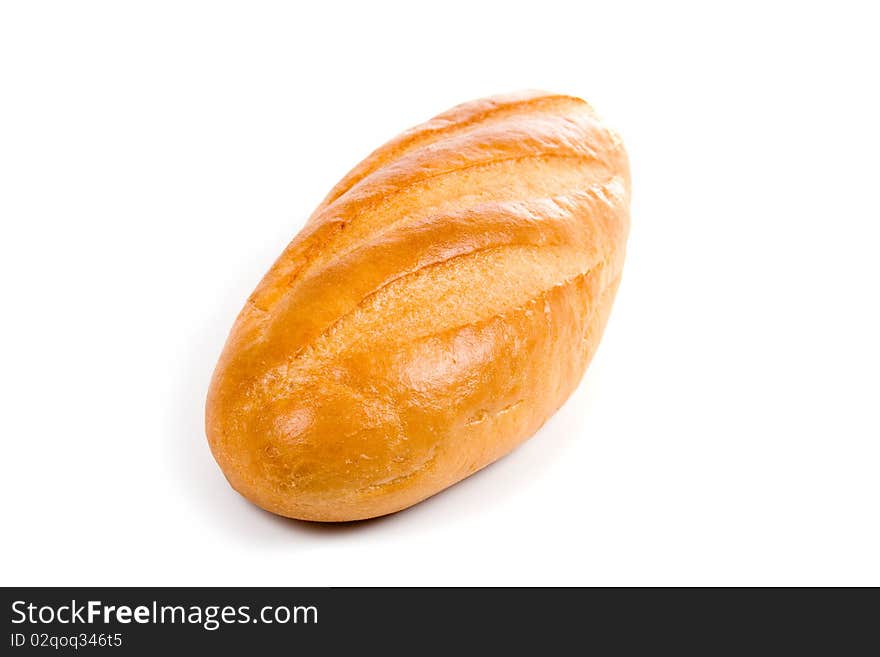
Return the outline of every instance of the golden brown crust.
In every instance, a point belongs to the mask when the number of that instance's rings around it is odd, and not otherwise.
[[[406,132],[371,154],[334,188],[262,280],[235,323],[212,380],[205,414],[210,447],[233,488],[261,507],[288,517],[328,521],[355,520],[394,512],[426,498],[496,460],[534,433],[574,390],[599,342],[620,277],[629,222],[629,176],[626,155],[618,136],[603,126],[587,104],[576,98],[532,92],[465,103]]]

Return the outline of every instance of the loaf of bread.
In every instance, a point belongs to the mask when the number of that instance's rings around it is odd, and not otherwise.
[[[263,278],[235,322],[209,388],[205,427],[212,452],[233,489],[262,508],[291,518],[324,521],[365,519],[404,509],[459,481],[510,452],[548,420],[576,387],[600,340],[620,280],[629,223],[630,184],[627,157],[619,136],[604,125],[586,102],[573,97],[534,92],[467,102],[407,131],[372,153],[336,185]]]

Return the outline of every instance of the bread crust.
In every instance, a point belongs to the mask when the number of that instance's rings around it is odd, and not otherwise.
[[[233,488],[263,509],[288,517],[321,521],[358,520],[395,512],[435,494],[508,453],[537,430],[575,389],[599,343],[621,276],[629,224],[630,179],[626,153],[618,136],[603,124],[584,100],[532,91],[462,104],[398,136],[367,157],[335,186],[258,285],[235,322],[213,376],[206,405],[206,432],[213,455]]]

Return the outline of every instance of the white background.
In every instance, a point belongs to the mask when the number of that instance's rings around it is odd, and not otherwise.
[[[2,287],[2,584],[186,585],[537,584],[619,585],[880,584],[880,315],[878,22],[867,3],[699,3],[471,2],[457,3],[76,2],[5,2],[0,9],[0,279]],[[623,284],[602,346],[580,389],[546,427],[514,454],[420,506],[373,522],[328,526],[279,519],[252,506],[230,490],[208,451],[203,430],[203,403],[211,371],[235,316],[257,281],[331,186],[364,155],[403,129],[467,99],[524,88],[540,88],[583,96],[622,134],[631,156],[634,189],[631,237]]]

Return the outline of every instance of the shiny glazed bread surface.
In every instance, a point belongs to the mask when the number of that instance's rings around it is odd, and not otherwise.
[[[574,390],[599,342],[620,278],[629,223],[629,171],[623,144],[581,99],[558,95],[527,93],[468,102],[405,132],[371,154],[336,185],[264,277],[237,318],[216,369],[208,395],[206,425],[211,450],[231,485],[247,499],[276,514],[308,520],[338,521],[368,518],[401,510],[457,482],[509,452],[538,429]]]

